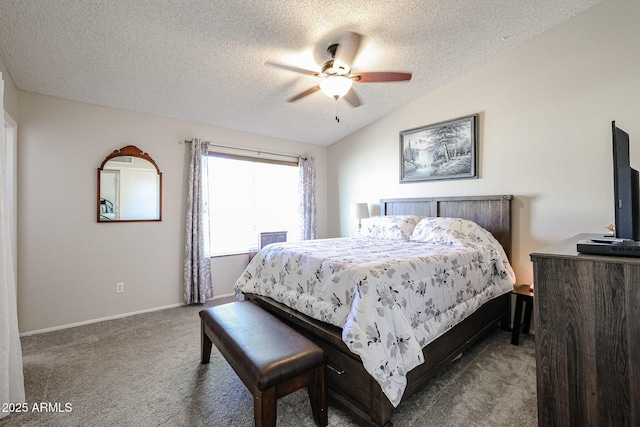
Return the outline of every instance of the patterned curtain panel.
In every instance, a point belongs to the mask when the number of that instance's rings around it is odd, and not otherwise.
[[[187,203],[186,230],[186,241],[184,267],[185,293],[185,303],[190,304],[204,303],[209,299],[213,297],[213,293],[208,252],[209,242],[209,215],[207,203],[208,187],[208,164],[207,160],[209,143],[194,139],[191,143],[191,160],[189,169]]]
[[[299,157],[300,185],[300,209],[302,229],[301,236],[303,240],[311,240],[316,238],[316,180],[315,161],[314,157],[306,157],[308,158]]]
[[[7,181],[6,176],[7,171],[6,146],[4,122],[4,111],[0,108],[0,403],[7,405],[11,403],[23,403],[25,399],[21,345],[19,336],[17,315],[16,288],[10,231],[9,209],[6,185]],[[0,72],[0,106],[2,106],[4,83]],[[10,410],[0,410],[0,418],[10,415]]]

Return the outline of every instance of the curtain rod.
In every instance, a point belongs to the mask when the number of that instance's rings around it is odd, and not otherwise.
[[[226,146],[222,145],[210,144],[209,147],[215,147],[229,149],[255,153],[259,155],[262,154],[272,155],[291,158],[296,159],[300,159],[307,160],[306,156],[299,156],[270,152],[266,151],[242,148],[238,147]],[[191,143],[193,140],[184,140],[183,143]]]

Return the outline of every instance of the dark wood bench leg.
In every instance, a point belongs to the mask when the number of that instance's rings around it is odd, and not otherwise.
[[[210,356],[212,348],[212,342],[207,335],[205,329],[205,325],[204,321],[201,321],[201,364],[208,364],[210,361]]]
[[[276,387],[271,388],[261,392],[258,390],[254,396],[254,417],[255,427],[276,427],[277,411],[277,406]]]
[[[322,427],[326,427],[328,424],[327,397],[327,390],[325,378],[325,370],[324,365],[315,369],[315,382],[307,387],[312,409],[313,416],[316,424]]]

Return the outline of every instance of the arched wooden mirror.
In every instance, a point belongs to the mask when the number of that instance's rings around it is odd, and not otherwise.
[[[97,192],[97,221],[101,223],[120,222],[161,221],[162,205],[162,175],[157,165],[151,157],[133,145],[129,145],[115,151],[106,157],[98,169]]]

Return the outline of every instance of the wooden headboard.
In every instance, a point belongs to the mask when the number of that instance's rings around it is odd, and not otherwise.
[[[500,195],[496,196],[443,197],[406,198],[402,199],[381,199],[381,215],[400,215],[409,214],[436,217],[448,217],[468,219],[475,222],[493,234],[496,239],[500,242],[509,258],[511,254],[511,201],[514,197],[510,195]]]

